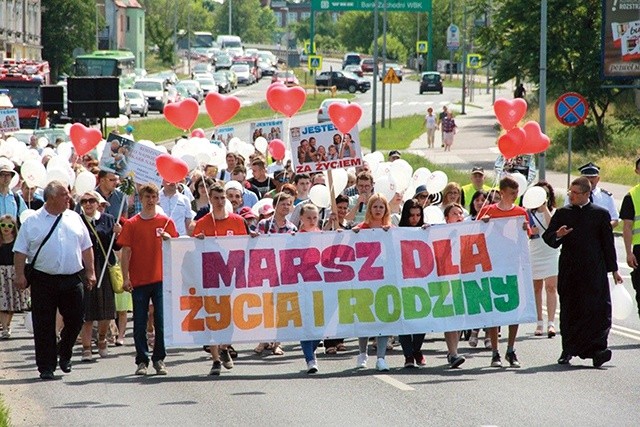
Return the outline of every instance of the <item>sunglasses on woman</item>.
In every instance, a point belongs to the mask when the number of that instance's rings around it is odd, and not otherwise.
[[[14,228],[14,224],[8,223],[0,223],[0,228],[7,228],[12,229]]]
[[[83,199],[79,202],[82,204],[93,203],[97,203],[97,199],[93,198],[91,199]]]

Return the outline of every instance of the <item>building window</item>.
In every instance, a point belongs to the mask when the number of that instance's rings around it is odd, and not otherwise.
[[[130,18],[128,15],[126,18],[126,32],[130,32]]]
[[[302,13],[301,14],[301,18],[302,20],[309,19],[311,14],[310,12],[304,12]]]
[[[296,22],[298,21],[297,14],[296,12],[288,12],[287,15],[287,24]]]

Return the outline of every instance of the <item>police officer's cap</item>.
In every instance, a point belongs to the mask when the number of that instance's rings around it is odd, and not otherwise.
[[[591,177],[599,176],[600,169],[598,166],[591,162],[590,162],[578,168],[582,176]]]

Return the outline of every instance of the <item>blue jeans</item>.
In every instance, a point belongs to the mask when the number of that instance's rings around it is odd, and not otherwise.
[[[158,282],[147,285],[134,287],[132,291],[133,308],[134,340],[136,351],[136,357],[135,361],[136,365],[142,363],[149,364],[149,352],[146,335],[149,306],[150,300],[153,304],[154,308],[154,317],[155,343],[151,359],[154,363],[165,358],[166,354],[164,339],[163,314],[162,282]]]
[[[306,362],[308,362],[315,359],[315,351],[317,348],[319,344],[319,340],[308,340],[306,341],[300,341],[300,343],[305,359]]]

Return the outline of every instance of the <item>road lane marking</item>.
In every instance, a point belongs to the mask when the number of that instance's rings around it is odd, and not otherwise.
[[[387,375],[374,375],[374,379],[375,378],[384,382],[403,391],[412,391],[416,390],[412,387]]]

